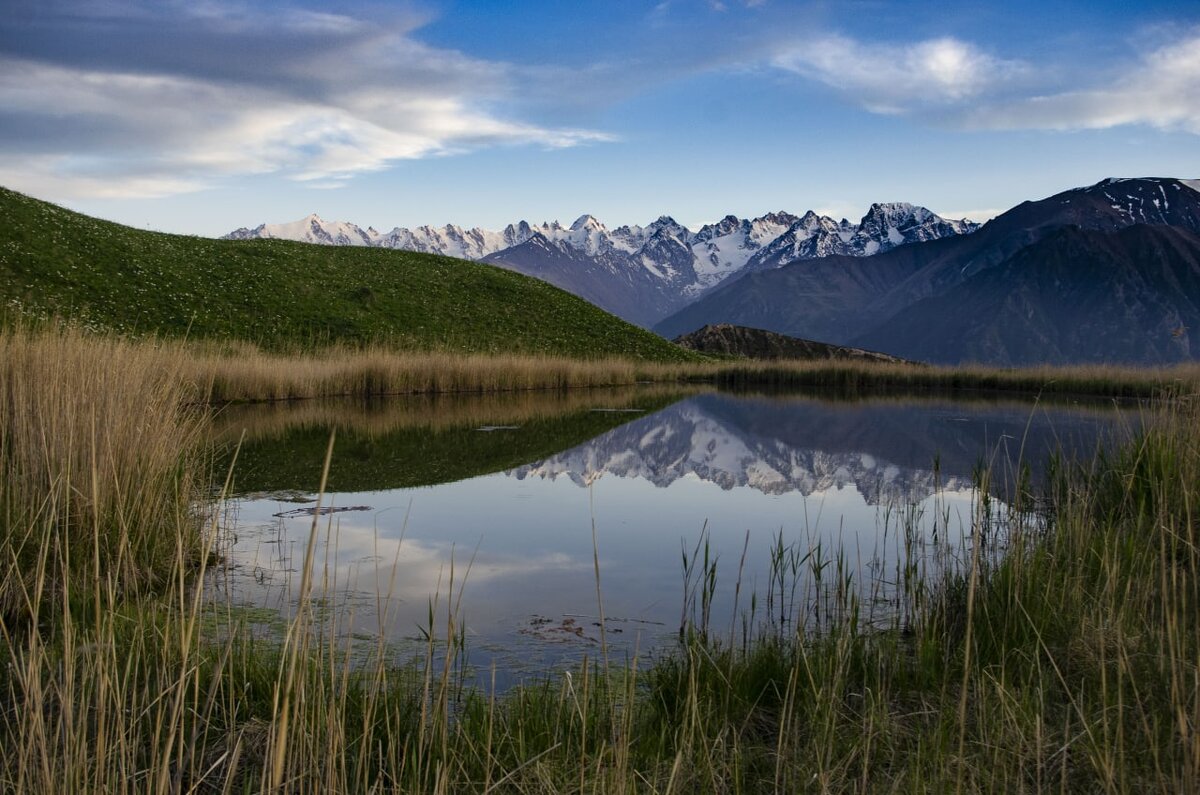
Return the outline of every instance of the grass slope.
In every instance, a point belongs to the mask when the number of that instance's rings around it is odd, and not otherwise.
[[[279,350],[335,342],[378,342],[407,349],[490,353],[514,352],[591,358],[609,356],[678,362],[694,356],[547,283],[490,266],[444,257],[382,249],[320,246],[282,241],[227,241],[147,232],[96,219],[0,188],[0,313],[9,317],[60,317],[123,333],[150,333],[244,340]]]

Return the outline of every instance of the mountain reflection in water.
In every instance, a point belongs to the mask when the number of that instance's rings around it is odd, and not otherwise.
[[[807,495],[853,484],[868,504],[877,505],[883,500],[919,501],[933,494],[936,479],[943,489],[957,491],[972,487],[975,470],[984,462],[991,466],[998,487],[1024,462],[1036,480],[1055,451],[1069,457],[1092,454],[1115,425],[1113,411],[1023,404],[882,401],[846,403],[794,398],[754,398],[712,393],[699,395],[601,435],[578,447],[510,471],[517,478],[564,476],[583,487],[606,475],[642,478],[663,488],[683,477],[693,477],[729,489],[745,486],[770,495],[796,492]]]
[[[313,512],[296,509],[312,504],[329,427],[339,424],[332,488],[322,504],[367,509],[321,515],[316,594],[341,620],[341,635],[383,635],[390,643],[420,636],[434,593],[444,614],[452,560],[456,587],[465,582],[461,601],[471,663],[515,678],[524,664],[539,672],[599,651],[593,553],[598,555],[609,648],[617,656],[661,644],[679,628],[683,596],[680,549],[692,550],[703,533],[719,566],[713,620],[729,626],[743,545],[749,545],[742,580],[743,610],[750,592],[766,588],[769,551],[774,541],[843,551],[859,583],[886,575],[931,536],[933,518],[939,517],[943,544],[967,529],[974,505],[973,472],[983,460],[993,465],[993,491],[1002,498],[1022,456],[1036,481],[1052,451],[1089,457],[1104,438],[1122,427],[1121,415],[1109,409],[1013,402],[888,399],[846,403],[810,397],[752,397],[705,392],[682,399],[661,391],[577,393],[570,397],[522,398],[518,407],[499,401],[391,402],[373,414],[356,405],[352,420],[341,421],[336,412],[302,407],[292,428],[286,410],[270,409],[268,431],[253,428],[253,410],[232,418],[250,429],[239,462],[246,462],[226,566],[209,587],[214,597],[290,614]],[[908,521],[915,532],[905,538],[896,521]]]

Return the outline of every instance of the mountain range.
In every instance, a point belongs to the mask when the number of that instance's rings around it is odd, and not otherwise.
[[[835,254],[750,274],[710,292],[653,327],[669,338],[715,322],[747,325],[799,337],[883,351],[894,355],[938,363],[973,361],[1004,365],[1091,363],[1167,364],[1200,358],[1193,336],[1200,327],[1200,181],[1168,178],[1111,179],[1016,206],[973,233],[894,248],[862,260]]]
[[[857,225],[809,212],[799,217],[782,211],[747,220],[730,215],[693,233],[666,215],[645,226],[607,227],[588,214],[566,227],[556,223],[510,225],[500,232],[455,227],[396,229],[386,234],[312,216],[297,223],[236,230],[230,238],[282,237],[331,244],[404,248],[480,260],[543,279],[669,339],[715,324],[733,324],[836,345],[876,350],[902,358],[949,364],[972,361],[1001,365],[1092,363],[1167,364],[1200,359],[1200,345],[1192,340],[1200,324],[1200,180],[1149,177],[1105,180],[1018,205],[983,225],[945,219],[911,204],[874,204]]]
[[[979,226],[967,220],[946,220],[922,207],[904,203],[873,204],[858,224],[808,212],[801,217],[780,211],[747,220],[730,214],[693,232],[666,215],[644,226],[626,225],[610,229],[591,215],[582,215],[567,228],[556,221],[533,225],[523,220],[498,231],[453,226],[400,228],[384,233],[345,222],[328,222],[314,214],[295,222],[237,229],[224,237],[231,239],[275,238],[330,245],[348,245],[392,248],[483,261],[545,280],[641,326],[650,326],[736,275],[832,255],[865,257],[903,245],[970,233]]]

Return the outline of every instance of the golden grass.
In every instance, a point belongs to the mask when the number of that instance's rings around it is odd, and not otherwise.
[[[195,452],[204,417],[184,405],[188,393],[180,376],[183,360],[180,349],[89,336],[76,330],[64,329],[50,333],[18,331],[0,334],[0,542],[0,614],[28,608],[39,589],[61,590],[67,577],[79,576],[81,568],[103,572],[107,588],[138,590],[163,581],[162,562],[173,560],[180,546],[193,550],[198,536],[179,537],[180,528],[196,529],[186,516],[196,494]]]
[[[248,345],[220,348],[199,344],[184,346],[188,387],[199,401],[267,401],[330,396],[362,396],[534,390],[621,386],[644,382],[707,382],[722,386],[770,388],[809,387],[835,389],[843,392],[902,391],[912,392],[997,391],[1113,397],[1149,397],[1186,392],[1200,385],[1200,364],[1187,364],[1170,367],[1142,367],[1103,365],[1008,368],[990,366],[934,367],[925,365],[830,361],[721,361],[682,363],[647,363],[616,359],[583,361],[559,357],[511,355],[496,356],[401,352],[380,348],[335,348],[290,355],[269,353]]]
[[[1041,366],[1010,368],[975,364],[959,366],[933,366],[907,364],[843,362],[823,360],[784,362],[740,362],[700,366],[696,372],[720,385],[766,387],[826,387],[846,391],[953,391],[970,390],[1113,397],[1147,397],[1188,393],[1200,386],[1200,364],[1191,363],[1167,367],[1143,367],[1112,365]]]
[[[687,365],[642,363],[618,359],[583,361],[560,357],[508,355],[459,355],[443,353],[401,353],[379,348],[357,349],[331,349],[300,356],[279,355],[260,351],[247,351],[234,355],[189,348],[186,379],[197,398],[213,402],[279,400],[328,396],[366,396],[421,393],[490,392],[620,386],[645,381],[677,380],[692,372]]]

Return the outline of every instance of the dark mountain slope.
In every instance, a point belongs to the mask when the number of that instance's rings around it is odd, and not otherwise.
[[[1171,363],[1196,358],[1200,351],[1191,338],[1200,331],[1200,236],[1184,229],[1140,224],[1110,233],[1065,226],[1017,253],[999,265],[977,274],[938,296],[918,301],[875,329],[858,337],[855,344],[883,348],[898,355],[948,363],[971,360],[1005,365],[1092,362]]]
[[[894,340],[871,332],[921,301],[948,293],[959,285],[992,268],[1057,230],[1069,226],[1105,232],[1159,223],[1200,234],[1200,193],[1195,184],[1175,179],[1149,178],[1130,180],[1106,180],[1092,186],[1067,191],[1037,202],[1026,202],[1001,215],[973,234],[908,245],[864,259],[830,257],[795,263],[778,269],[751,274],[718,288],[654,327],[657,332],[671,338],[711,323],[730,323],[762,328],[794,336],[879,348],[901,356],[925,358],[909,349],[895,348]],[[928,333],[937,335],[936,318],[928,318]],[[961,358],[944,350],[939,359]],[[1104,355],[1098,349],[1087,360]]]
[[[632,261],[628,254],[612,249],[600,251],[590,254],[562,241],[552,241],[539,232],[523,243],[486,256],[482,261],[540,279],[581,297],[608,311],[645,327],[683,303],[682,286],[695,281],[691,251],[682,242],[667,234],[652,235],[644,248],[653,251],[659,275]]]
[[[856,308],[865,309],[873,301],[881,299],[891,288],[919,269],[922,261],[911,253],[918,248],[951,242],[944,240],[933,243],[903,246],[883,254],[867,258],[832,256],[799,262],[773,270],[748,273],[729,285],[721,287],[654,326],[656,333],[672,338],[709,324],[725,323],[766,329],[796,337],[844,342],[864,331],[865,318]]]

